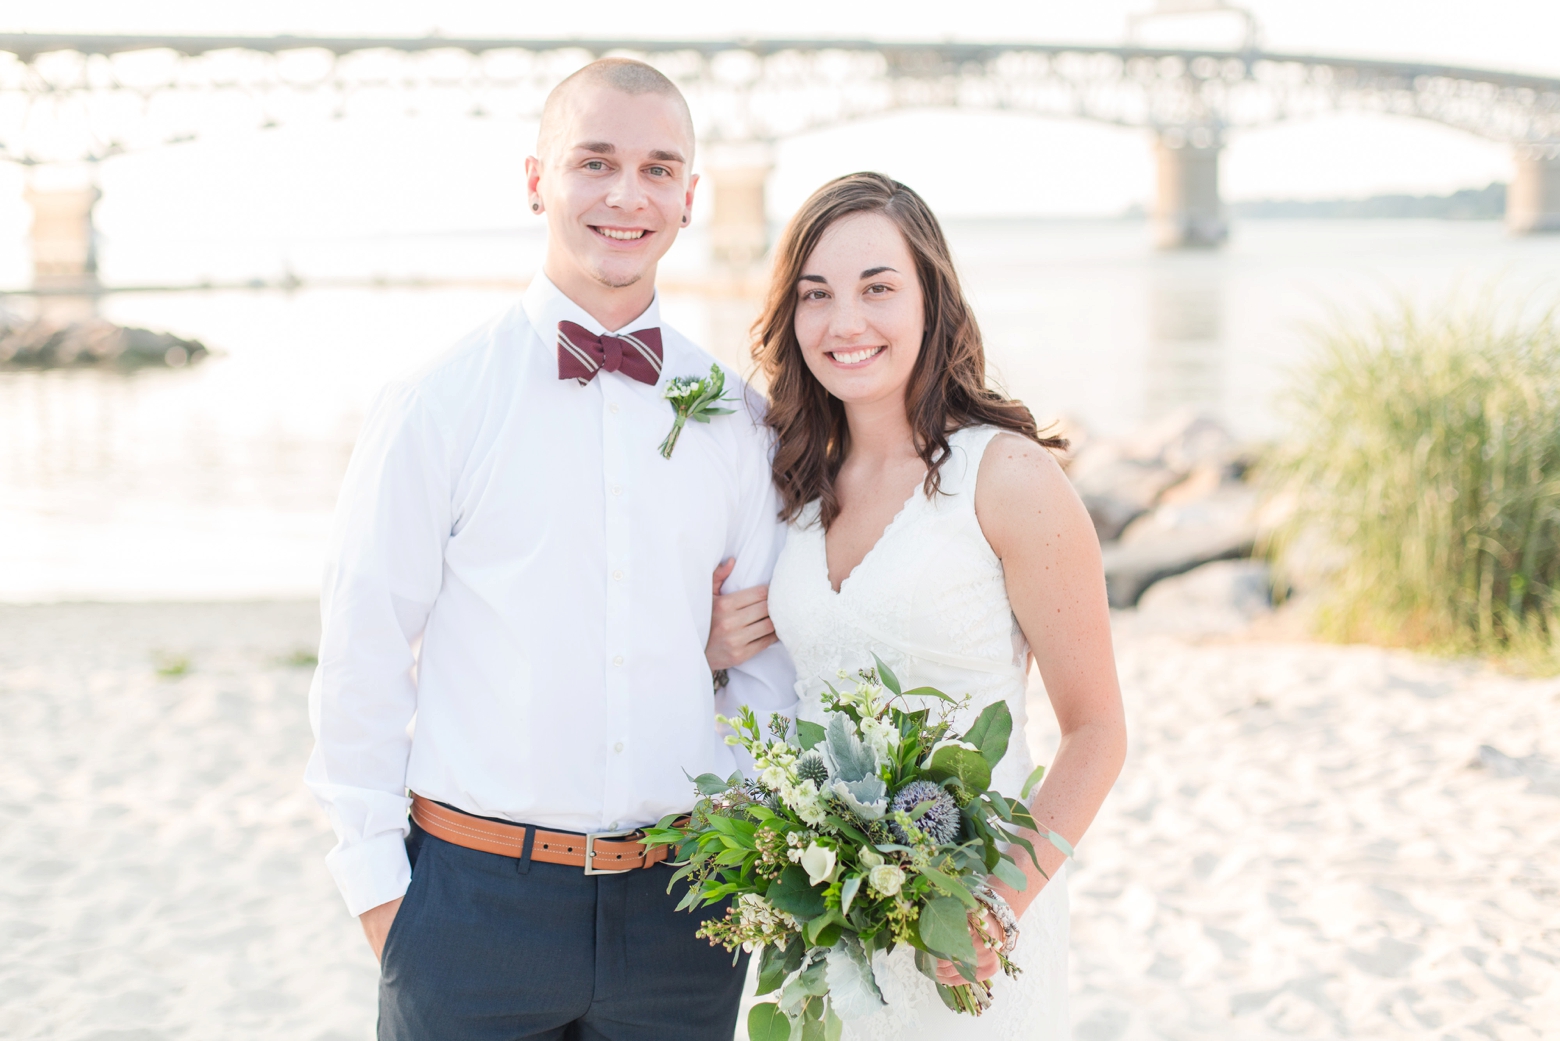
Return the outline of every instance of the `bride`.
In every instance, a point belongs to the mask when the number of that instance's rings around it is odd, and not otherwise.
[[[1099,547],[1090,520],[1050,451],[1066,442],[1041,435],[1027,407],[987,387],[981,338],[938,222],[917,193],[881,174],[861,173],[832,180],[806,202],[783,234],[754,352],[772,399],[766,420],[776,436],[773,472],[790,528],[763,605],[761,588],[717,598],[716,623],[761,638],[771,625],[796,664],[800,717],[818,720],[824,684],[870,665],[875,651],[909,687],[928,685],[972,700],[954,728],[963,731],[983,707],[1004,698],[1022,734],[1028,657],[1033,656],[1061,729],[1061,744],[1031,807],[1035,820],[1076,844],[1090,824],[1120,770],[1126,734],[1113,659]],[[987,932],[1008,943],[1023,974],[1010,980],[978,938],[979,978],[993,980],[995,1003],[980,1019],[947,1010],[906,947],[876,958],[875,972],[889,1006],[871,1018],[846,1023],[847,1040],[1062,1039],[1069,1036],[1067,1005],[1068,908],[1063,853],[1031,835],[1044,874],[1020,854],[1029,884],[1020,892],[992,880],[1007,906],[987,913]],[[1000,764],[991,787],[1016,795],[1033,767],[1025,742],[1017,741]],[[938,976],[951,986],[961,981],[953,966],[941,962]]]

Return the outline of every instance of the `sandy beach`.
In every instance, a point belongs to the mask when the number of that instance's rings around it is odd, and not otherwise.
[[[1328,1038],[1560,1038],[1560,680],[1518,680],[1478,666],[1377,649],[1158,632],[1127,614],[1118,620],[1118,656],[1133,742],[1125,774],[1080,851],[1073,877],[1073,1018],[1077,1040]],[[138,1041],[169,1039],[369,1039],[373,1032],[376,967],[321,863],[333,839],[299,778],[310,746],[305,700],[318,621],[313,604],[0,606],[0,777],[8,794],[0,815],[0,1038]],[[1055,736],[1038,723],[1029,737],[1043,753]]]

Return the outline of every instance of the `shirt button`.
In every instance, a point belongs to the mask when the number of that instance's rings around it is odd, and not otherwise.
[[[623,492],[620,486],[613,486],[611,489],[611,493],[614,495],[619,495]]]
[[[622,666],[624,661],[623,655],[618,655],[613,658],[613,664],[616,666]]]
[[[618,753],[622,752],[624,748],[624,743],[620,741],[614,745],[614,751]],[[614,830],[618,825],[614,822],[613,826]]]
[[[617,403],[614,402],[609,404],[609,411],[614,414],[618,413],[620,409]]]
[[[620,821],[615,821],[609,826],[613,830],[620,830],[621,826]]]
[[[613,580],[622,580],[624,576],[623,570],[615,570],[612,574]]]

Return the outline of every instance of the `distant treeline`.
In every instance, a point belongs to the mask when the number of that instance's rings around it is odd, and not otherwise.
[[[1448,195],[1419,196],[1403,194],[1378,195],[1360,199],[1301,200],[1267,199],[1228,203],[1228,210],[1233,217],[1240,219],[1408,219],[1490,220],[1503,218],[1505,211],[1507,184],[1495,181],[1483,189],[1463,189]]]

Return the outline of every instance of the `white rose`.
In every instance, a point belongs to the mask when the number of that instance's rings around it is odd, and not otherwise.
[[[813,842],[802,854],[800,861],[801,865],[808,874],[810,885],[816,885],[828,881],[834,870],[836,862],[836,853],[831,849]]]
[[[899,893],[903,885],[905,878],[902,868],[892,864],[881,864],[871,869],[868,879],[870,887],[880,895],[884,897],[893,897]]]
[[[883,856],[870,847],[862,846],[859,858],[862,865],[869,869],[875,868],[881,865],[885,862]]]

